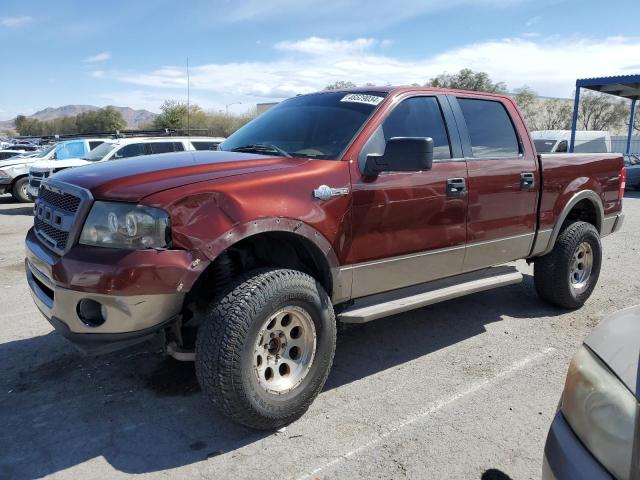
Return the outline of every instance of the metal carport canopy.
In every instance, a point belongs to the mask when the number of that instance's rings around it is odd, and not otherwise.
[[[577,79],[572,121],[571,136],[569,151],[574,152],[575,135],[577,122],[580,93],[581,88],[583,88],[624,98],[631,100],[631,107],[628,134],[625,154],[630,154],[630,146],[634,125],[634,119],[637,100],[640,99],[640,75],[624,75],[622,76],[614,76],[594,78]]]

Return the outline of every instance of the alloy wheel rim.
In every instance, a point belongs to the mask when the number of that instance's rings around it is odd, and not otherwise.
[[[259,385],[268,393],[280,395],[290,392],[302,383],[308,374],[314,359],[316,351],[316,332],[315,325],[308,312],[299,306],[287,306],[280,309],[267,318],[261,327],[256,340],[253,352],[253,369]]]
[[[587,242],[583,242],[578,245],[573,255],[570,271],[570,281],[572,287],[576,293],[581,293],[587,288],[593,267],[593,251],[591,245]]]

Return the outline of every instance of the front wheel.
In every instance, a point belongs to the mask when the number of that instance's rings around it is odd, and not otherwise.
[[[253,271],[241,278],[224,294],[208,307],[196,341],[196,372],[202,390],[223,413],[241,424],[258,429],[274,429],[288,424],[302,416],[322,389],[328,375],[334,356],[336,336],[336,323],[332,305],[322,286],[311,277],[299,271],[279,269]]]
[[[552,251],[548,254],[537,259],[534,264],[534,283],[539,296],[550,303],[562,307],[572,309],[581,307],[591,295],[599,277],[602,258],[602,253],[599,235],[594,226],[585,222],[574,222],[566,227],[559,235]]]
[[[15,181],[12,190],[12,195],[17,202],[24,203],[28,203],[33,201],[28,193],[27,189],[29,180],[28,181],[28,177],[22,177]]]

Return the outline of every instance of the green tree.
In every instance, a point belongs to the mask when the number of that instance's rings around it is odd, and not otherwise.
[[[21,115],[19,115],[15,121],[16,129],[19,135],[25,135],[29,136],[34,135],[42,135],[44,130],[42,124],[39,120]]]
[[[155,118],[153,124],[154,128],[182,129],[186,128],[188,108],[186,104],[175,100],[165,100],[161,106],[161,114]]]
[[[443,73],[431,79],[425,86],[441,88],[447,88],[497,93],[506,93],[506,85],[502,82],[493,82],[487,73],[483,72],[476,72],[470,69],[466,68],[455,74]]]

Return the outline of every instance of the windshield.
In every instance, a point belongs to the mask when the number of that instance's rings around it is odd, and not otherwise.
[[[361,93],[329,92],[291,98],[272,108],[239,130],[222,143],[219,148],[226,151],[239,150],[271,155],[287,153],[292,156],[325,159],[337,159],[379,104],[384,100],[386,93],[381,92]]]
[[[114,143],[109,143],[105,142],[95,148],[86,154],[82,159],[89,161],[97,161],[101,160],[118,145]]]
[[[44,149],[39,152],[35,155],[35,158],[43,158],[52,151],[55,147],[55,145],[51,145],[51,146]]]
[[[556,143],[556,140],[535,139],[537,140],[534,140],[534,144],[537,152],[540,153],[547,153],[551,152],[553,148]]]

